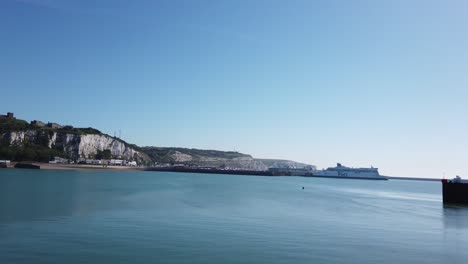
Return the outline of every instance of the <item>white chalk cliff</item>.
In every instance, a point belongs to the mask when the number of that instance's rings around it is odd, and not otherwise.
[[[73,159],[88,158],[92,158],[99,151],[110,150],[113,157],[131,161],[146,161],[150,160],[146,154],[136,150],[128,144],[119,139],[102,134],[71,134],[49,131],[51,132],[39,132],[36,130],[29,130],[25,131],[10,132],[2,136],[2,138],[7,140],[12,145],[22,146],[27,143],[43,144],[51,148],[62,150]]]

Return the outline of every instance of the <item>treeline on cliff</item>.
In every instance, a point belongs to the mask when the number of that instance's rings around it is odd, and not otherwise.
[[[70,158],[65,151],[54,146],[49,147],[49,137],[55,132],[60,132],[68,134],[76,134],[80,135],[87,134],[102,134],[99,130],[92,128],[75,128],[71,126],[65,126],[61,128],[39,127],[32,125],[25,120],[17,119],[7,119],[5,120],[0,120],[0,160],[25,161],[47,162],[51,160],[55,157]],[[11,144],[7,134],[12,132],[23,131],[29,131],[32,130],[37,131],[37,138],[32,142],[25,142],[20,145]],[[107,152],[98,154],[108,156]]]
[[[59,135],[63,137],[65,135],[84,135],[95,134],[111,138],[140,153],[140,157],[139,164],[144,164],[150,166],[155,163],[180,164],[214,167],[226,167],[259,170],[263,170],[272,167],[280,167],[302,168],[310,165],[284,160],[255,159],[250,155],[232,151],[205,150],[173,147],[139,147],[133,144],[129,144],[122,140],[102,133],[98,130],[93,128],[75,128],[71,126],[59,127],[55,128],[47,125],[39,126],[31,124],[23,120],[16,119],[0,120],[0,160],[48,162],[56,157],[60,157],[77,162],[76,146],[64,145],[63,141],[59,143],[55,141],[51,143],[51,138]],[[96,149],[96,153],[88,153],[83,157],[93,159],[104,159],[119,158],[119,156],[114,156],[111,150],[106,147],[104,150]],[[19,142],[12,136],[13,132],[24,132],[31,136],[27,139]]]
[[[99,130],[91,127],[85,128],[76,128],[72,126],[68,125],[64,126],[60,128],[54,128],[46,126],[40,127],[32,125],[25,120],[17,119],[11,119],[1,120],[0,118],[0,135],[14,131],[25,131],[30,130],[43,131],[47,131],[51,132],[54,131],[69,134],[83,135],[88,134],[103,134]]]
[[[4,133],[8,133],[12,131],[23,131],[27,130],[31,127],[29,123],[23,120],[17,119],[0,120],[0,135],[3,135]]]
[[[244,154],[238,152],[232,151],[204,150],[198,149],[181,148],[173,147],[143,147],[139,149],[147,154],[153,161],[160,162],[165,162],[170,163],[175,162],[173,155],[176,153],[180,153],[191,157],[193,162],[211,158],[212,159],[231,159],[238,158],[251,157],[250,155]]]
[[[57,156],[66,158],[66,154],[62,151],[54,149],[50,149],[46,147],[35,145],[27,145],[19,147],[20,146],[8,146],[0,145],[0,160],[25,161],[30,161],[47,162]]]

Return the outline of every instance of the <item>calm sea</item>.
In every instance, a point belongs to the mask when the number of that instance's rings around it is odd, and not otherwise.
[[[268,177],[141,172],[107,172],[0,170],[0,263],[257,263],[468,263],[468,207],[444,207],[441,202],[441,187],[439,182],[405,181],[374,181],[289,177]]]

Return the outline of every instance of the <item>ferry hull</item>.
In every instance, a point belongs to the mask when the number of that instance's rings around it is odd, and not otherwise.
[[[456,183],[450,182],[446,180],[442,180],[442,185],[443,203],[458,204],[467,204],[468,206],[468,183]]]

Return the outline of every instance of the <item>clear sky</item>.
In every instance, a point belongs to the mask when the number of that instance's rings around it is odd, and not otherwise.
[[[18,118],[29,120],[37,119],[82,127],[95,127],[111,135],[121,129],[123,139],[139,145],[169,146],[240,151],[261,158],[283,158],[314,164],[320,167],[334,166],[336,162],[355,167],[374,165],[383,175],[434,177],[461,175],[468,178],[468,1],[394,0],[383,1],[235,0],[160,1],[152,0],[0,0],[0,112],[14,111]]]

